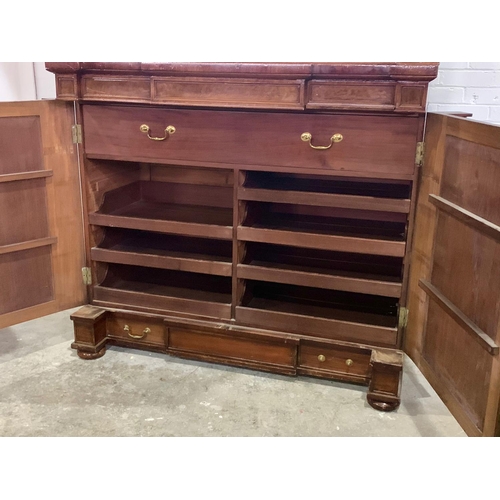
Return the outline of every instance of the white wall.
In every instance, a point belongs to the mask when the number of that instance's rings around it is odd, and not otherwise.
[[[39,99],[56,99],[56,93],[55,74],[46,71],[44,62],[33,62],[36,83],[37,97]]]
[[[444,62],[440,65],[437,79],[430,83],[428,94],[428,110],[437,112],[460,111],[471,112],[474,120],[482,121],[500,125],[500,62]]]
[[[55,98],[55,78],[53,74],[45,71],[45,67],[43,62],[38,63],[26,62],[0,62],[0,101],[21,101],[41,99],[51,99]]]
[[[36,96],[34,72],[32,63],[0,62],[0,101],[36,100]]]

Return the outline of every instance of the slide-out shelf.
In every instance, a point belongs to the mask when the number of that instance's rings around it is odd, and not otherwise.
[[[348,236],[335,234],[323,234],[312,232],[304,232],[291,227],[284,229],[276,229],[259,227],[255,227],[238,226],[237,235],[238,240],[245,241],[279,244],[308,248],[376,255],[381,255],[397,257],[404,257],[406,245],[403,238],[396,239],[384,239],[373,237]]]
[[[239,200],[316,206],[384,212],[410,213],[410,182],[388,181],[380,182],[380,179],[354,179],[325,176],[284,173],[247,171],[243,174],[242,184],[237,191]]]
[[[366,196],[342,194],[335,194],[316,192],[289,191],[254,188],[241,188],[238,193],[238,198],[241,200],[304,205],[362,210],[384,212],[409,213],[410,207],[410,199],[379,198],[370,196]]]
[[[342,292],[337,292],[306,287],[260,282],[249,282],[241,305],[236,306],[236,321],[253,326],[309,335],[316,337],[359,342],[370,342],[380,346],[394,347],[397,342],[397,303],[395,299]]]
[[[152,233],[129,230],[111,229],[107,230],[105,240],[97,247],[91,249],[91,257],[94,261],[184,271],[222,276],[232,276],[232,245],[230,241],[222,240],[191,238],[181,236]]]
[[[394,297],[400,297],[402,285],[400,279],[392,278],[378,279],[374,276],[361,273],[330,270],[324,270],[320,272],[315,268],[286,264],[279,264],[272,262],[253,261],[248,264],[238,264],[237,269],[237,277],[243,279],[256,280],[336,290]]]
[[[401,294],[402,284],[402,259],[395,257],[368,255],[299,248],[290,246],[248,242],[246,244],[242,262],[237,265],[237,278],[242,279],[280,283],[383,296],[399,298]]]
[[[209,238],[232,239],[233,214],[232,209],[232,187],[224,188],[208,186],[193,186],[173,183],[144,181],[132,183],[106,193],[103,204],[98,211],[89,215],[89,222],[94,225],[135,229],[140,230]]]
[[[165,311],[174,311],[198,316],[219,317],[225,319],[231,319],[231,279],[226,277],[213,276],[175,271],[111,264],[106,277],[102,283],[94,287],[94,300],[109,303],[122,304],[142,308]]]
[[[94,225],[127,228],[132,229],[210,238],[232,239],[232,210],[223,208],[205,207],[170,205],[150,202],[138,201],[124,207],[109,214],[101,213],[94,213],[89,215],[89,222]]]

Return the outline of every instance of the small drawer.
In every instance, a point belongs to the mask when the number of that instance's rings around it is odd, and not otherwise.
[[[370,372],[370,366],[371,350],[367,349],[356,349],[340,346],[333,346],[326,344],[305,342],[300,344],[299,353],[299,368],[304,369],[310,374],[316,371],[319,376],[327,372],[334,374],[349,376],[355,378],[364,379],[368,377]]]
[[[286,171],[292,169],[311,170],[334,174],[344,173],[359,176],[383,176],[397,178],[409,178],[414,172],[419,119],[414,116],[354,116],[334,114],[241,112],[216,110],[169,109],[145,107],[83,105],[83,112],[86,155],[93,158],[140,161],[196,166],[249,166]]]
[[[144,319],[140,319],[124,314],[114,313],[107,316],[107,334],[109,338],[114,338],[131,342],[135,342],[139,344],[151,344],[165,346],[165,340],[164,327],[162,321],[151,321]]]

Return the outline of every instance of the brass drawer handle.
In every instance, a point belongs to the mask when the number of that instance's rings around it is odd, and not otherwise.
[[[330,139],[330,144],[327,146],[316,146],[312,144],[312,134],[308,132],[306,132],[301,135],[301,140],[305,142],[308,142],[310,147],[314,149],[321,150],[326,150],[332,147],[333,143],[337,143],[342,141],[344,139],[343,138],[342,134],[338,133],[334,134]]]
[[[164,137],[152,137],[149,132],[150,132],[150,128],[148,125],[144,124],[140,126],[140,131],[147,134],[147,137],[152,140],[157,141],[162,141],[166,139],[171,135],[175,133],[176,131],[175,127],[170,125],[166,127]]]
[[[346,363],[347,366],[352,366],[353,364],[353,360],[351,359],[347,359],[345,363]]]
[[[327,358],[323,355],[322,354],[318,355],[318,359],[320,362],[324,362],[326,359]]]
[[[128,336],[135,339],[140,339],[144,338],[147,334],[151,333],[151,329],[148,327],[146,327],[143,331],[142,335],[134,335],[131,333],[131,329],[129,325],[125,325],[124,327],[124,331],[127,332]]]

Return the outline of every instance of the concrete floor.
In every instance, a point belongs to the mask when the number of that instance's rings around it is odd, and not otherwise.
[[[366,403],[366,387],[302,377],[295,378],[180,359],[154,353],[111,347],[101,359],[90,361],[80,360],[70,346],[74,334],[69,310],[0,330],[0,436],[402,436],[466,436],[463,431],[411,360],[405,358],[402,403],[397,411],[390,413],[377,412]]]

